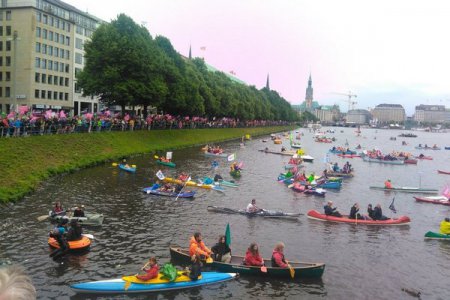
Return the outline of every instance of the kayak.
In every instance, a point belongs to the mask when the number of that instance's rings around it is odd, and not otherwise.
[[[165,177],[163,180],[163,181],[171,183],[179,184],[189,186],[206,189],[216,189],[216,186],[215,186],[211,184],[202,184],[191,181],[184,182],[178,179],[171,178],[169,177]]]
[[[120,164],[119,163],[118,167],[123,170],[129,172],[134,173],[136,172],[136,168],[134,167],[135,168],[131,167],[126,167],[126,165]]]
[[[340,189],[342,184],[340,181],[326,181],[323,183],[317,184],[316,186],[320,188],[331,189]]]
[[[439,204],[443,205],[450,206],[450,199],[444,196],[436,196],[434,197],[413,197],[419,202],[423,202],[435,204]]]
[[[125,276],[121,278],[115,279],[95,281],[80,283],[71,285],[71,287],[75,292],[82,293],[132,293],[157,292],[190,288],[227,281],[236,277],[236,273],[202,272],[201,277],[195,281],[190,280],[188,276],[184,275],[179,276],[174,282],[170,282],[167,280],[161,279],[161,273],[158,278],[147,281],[138,280],[135,276]]]
[[[335,150],[331,149],[330,148],[329,152],[335,154],[353,155],[357,154],[357,152],[356,151],[348,150],[343,151],[341,150],[333,149]]]
[[[307,155],[301,155],[300,157],[304,162],[308,162],[312,163],[314,161],[314,157]]]
[[[226,158],[230,155],[229,154],[223,153],[218,153],[206,152],[205,150],[204,154],[205,156],[216,157]]]
[[[416,159],[431,160],[432,160],[434,159],[430,156],[415,156]]]
[[[337,172],[327,171],[327,176],[339,177],[348,178],[354,177],[354,174],[352,173],[347,173]]]
[[[238,209],[240,210],[223,207],[213,206],[209,206],[208,205],[207,210],[211,212],[230,214],[238,214],[245,215],[249,217],[254,217],[256,216],[268,218],[273,218],[286,219],[297,220],[297,217],[301,215],[301,213],[286,213],[279,211],[263,210],[259,212],[255,213],[249,213],[244,209]]]
[[[85,236],[81,236],[83,237],[79,240],[73,241],[68,241],[69,247],[70,250],[73,251],[82,250],[86,249],[90,247],[91,243],[90,239]],[[60,247],[55,238],[49,237],[48,239],[48,243],[51,247],[59,249]]]
[[[315,196],[320,196],[324,197],[327,191],[321,188],[317,188],[313,187],[308,189],[307,190],[305,185],[299,182],[294,182],[296,183],[292,184],[292,189],[298,192],[302,192],[306,194],[317,195]]]
[[[52,211],[50,211],[49,214],[49,218],[51,222],[55,222],[61,219],[68,219],[69,224],[71,220],[76,219],[80,222],[81,225],[86,226],[98,226],[102,225],[104,218],[103,214],[91,213],[86,213],[85,211],[85,217],[73,217],[73,213],[72,212],[68,212],[64,215],[56,215],[52,216]]]
[[[215,184],[221,186],[237,188],[239,185],[234,182],[230,181],[222,180],[218,180],[220,181],[216,181]]]
[[[419,162],[415,159],[405,159],[404,162],[406,164],[416,164]]]
[[[172,162],[165,162],[158,159],[157,161],[156,159],[156,163],[162,165],[167,166],[172,168],[176,167],[176,164]]]
[[[428,239],[446,240],[450,241],[450,235],[446,234],[437,233],[435,232],[429,231],[425,234],[425,238]]]
[[[450,171],[445,171],[440,170],[436,171],[440,174],[443,174],[450,175]]]
[[[344,158],[359,158],[362,156],[358,154],[338,154],[337,156]]]
[[[191,191],[187,192],[183,192],[179,193],[173,192],[162,191],[158,189],[152,189],[152,187],[147,187],[142,189],[143,192],[149,194],[160,196],[170,197],[181,198],[193,198],[195,194],[195,192]]]
[[[394,187],[389,189],[381,186],[370,186],[370,189],[382,190],[387,191],[401,192],[414,193],[434,194],[438,193],[438,190],[436,189],[427,189],[415,187]]]
[[[385,220],[375,220],[351,219],[347,216],[337,217],[333,216],[329,216],[322,214],[315,210],[310,210],[307,214],[308,218],[316,220],[333,222],[342,223],[356,224],[371,225],[379,226],[384,225],[408,225],[410,222],[410,218],[406,216],[401,216],[397,218]]]
[[[439,147],[422,147],[416,146],[415,149],[424,150],[441,150],[441,148]]]
[[[287,278],[291,279],[310,278],[319,278],[323,275],[325,267],[325,263],[314,263],[304,262],[288,261],[292,269],[286,268],[271,267],[271,259],[263,259],[266,267],[266,272],[261,271],[261,266],[249,266],[243,265],[244,256],[239,256],[231,255],[231,263],[226,263],[215,261],[209,264],[204,264],[205,267],[210,267],[221,272],[229,272],[238,273],[241,275],[245,275],[258,276],[266,278]],[[181,264],[189,264],[190,262],[189,249],[184,249],[178,246],[171,246],[170,249],[171,258],[175,261]]]

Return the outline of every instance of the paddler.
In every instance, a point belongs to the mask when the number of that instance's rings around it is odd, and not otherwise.
[[[272,263],[272,267],[284,268],[288,268],[288,265],[285,259],[284,254],[284,250],[285,246],[283,242],[280,242],[276,244],[272,254],[271,263]]]
[[[146,281],[157,277],[159,272],[159,267],[157,263],[157,261],[155,257],[151,257],[148,262],[144,265],[141,270],[146,272],[146,274],[142,275],[136,275],[136,279],[137,278],[141,280]]]
[[[384,184],[385,184],[385,188],[388,189],[392,189],[393,188],[392,185],[391,180],[389,179],[387,180],[386,180]]]
[[[443,234],[450,235],[450,218],[445,218],[440,224],[440,233]]]
[[[193,236],[191,237],[190,242],[189,252],[191,257],[196,254],[202,256],[207,257],[205,258],[210,257],[211,253],[211,250],[207,247],[206,246],[202,240],[202,236],[200,232],[195,232]]]
[[[256,206],[256,199],[252,199],[251,203],[249,203],[246,209],[246,212],[251,214],[256,213],[260,211],[262,211],[264,210]]]

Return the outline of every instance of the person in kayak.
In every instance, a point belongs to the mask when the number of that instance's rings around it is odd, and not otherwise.
[[[190,242],[189,252],[191,257],[195,254],[203,256],[207,258],[210,257],[211,253],[212,253],[210,249],[206,246],[202,240],[202,236],[200,232],[195,232],[193,236],[191,237]]]
[[[243,263],[244,265],[253,266],[263,266],[264,264],[264,262],[262,258],[259,253],[259,248],[257,244],[252,242],[247,250]]]
[[[62,218],[58,223],[56,227],[51,231],[50,230],[49,236],[53,238],[58,242],[59,248],[53,251],[49,256],[51,257],[55,260],[60,257],[64,256],[69,250],[69,246],[65,237],[66,229],[66,227],[68,220],[67,218]]]
[[[350,219],[356,219],[365,220],[366,218],[366,217],[360,214],[359,211],[359,204],[357,203],[355,203],[351,208],[349,216]]]
[[[380,203],[379,205],[378,203],[374,209],[373,215],[372,219],[375,220],[381,220],[381,221],[385,220],[389,220],[390,218],[387,217],[382,214],[382,211]]]
[[[70,225],[68,231],[67,229],[66,237],[68,241],[74,241],[82,239],[82,228],[77,219],[73,219],[70,221]]]
[[[339,172],[340,170],[340,169],[337,162],[335,162],[333,166],[333,172]]]
[[[450,235],[450,218],[445,218],[440,224],[440,232],[441,234],[445,234]]]
[[[85,205],[80,205],[82,206],[77,206],[74,211],[73,213],[73,217],[85,217],[84,206]]]
[[[186,172],[181,172],[181,173],[178,178],[180,181],[185,182],[189,180],[189,178],[188,174],[184,173]]]
[[[223,179],[221,175],[217,174],[214,176],[214,182],[222,181]]]
[[[332,206],[333,202],[328,200],[327,205],[324,206],[324,211],[325,215],[329,216],[342,217],[342,215],[338,212],[336,207],[333,208]]]
[[[258,213],[259,212],[264,210],[256,206],[256,199],[252,199],[251,203],[249,203],[246,209],[246,212],[250,214]]]
[[[146,272],[146,274],[140,275],[136,275],[136,278],[145,281],[153,279],[157,277],[159,272],[159,267],[157,263],[157,261],[155,257],[150,257],[149,261],[141,268],[141,270]]]
[[[58,201],[56,201],[54,206],[52,210],[52,214],[51,212],[52,217],[59,215],[61,216],[65,215],[65,211],[62,206],[60,202]]]
[[[158,180],[152,185],[151,190],[157,190],[161,188],[161,185],[159,180]]]
[[[384,184],[386,189],[390,189],[394,188],[392,186],[391,180],[389,179],[387,179]]]
[[[189,273],[189,277],[192,281],[196,281],[201,275],[201,271],[202,265],[200,256],[197,254],[195,254],[191,256],[191,260],[192,262]]]
[[[369,218],[374,219],[374,211],[372,205],[373,204],[368,204],[368,208],[367,210]]]
[[[213,252],[214,260],[217,261],[226,263],[230,263],[231,259],[231,250],[229,246],[227,244],[225,235],[221,235],[219,238],[218,242],[211,248],[212,254]]]
[[[271,261],[272,267],[287,268],[288,268],[288,265],[285,259],[284,252],[285,245],[281,242],[280,242],[276,244],[272,254]]]

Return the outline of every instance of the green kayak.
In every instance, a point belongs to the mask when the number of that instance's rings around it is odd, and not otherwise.
[[[390,189],[386,188],[382,186],[370,186],[370,189],[372,189],[388,191],[400,192],[413,193],[433,194],[437,194],[439,190],[435,189],[431,189],[414,187],[394,187]]]
[[[426,239],[432,239],[445,240],[449,240],[450,242],[450,235],[438,233],[430,231],[426,233],[425,236]]]
[[[165,162],[158,159],[157,161],[156,159],[157,164],[164,165],[172,168],[176,167],[176,164],[172,162]]]

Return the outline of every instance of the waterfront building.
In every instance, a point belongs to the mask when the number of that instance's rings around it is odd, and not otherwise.
[[[9,112],[16,107],[24,105],[36,110],[51,109],[79,113],[82,109],[95,113],[98,109],[98,98],[81,96],[81,90],[76,83],[75,75],[84,67],[84,53],[83,46],[86,40],[90,38],[92,34],[102,21],[95,17],[59,0],[2,0],[0,9],[0,111]]]
[[[386,124],[394,122],[396,123],[400,122],[404,122],[406,118],[405,110],[402,105],[398,104],[379,104],[372,110],[372,114],[374,121],[379,124]]]
[[[369,123],[371,119],[371,114],[368,110],[360,109],[355,109],[347,112],[346,121],[347,123],[360,125],[369,124]]]
[[[340,110],[338,105],[333,105],[331,106],[327,105],[323,105],[317,108],[316,108],[314,112],[316,117],[319,119],[322,124],[324,123],[328,123],[328,124],[332,123],[336,123],[340,118]]]
[[[415,107],[414,121],[421,122],[437,123],[450,122],[450,111],[446,109],[444,105],[426,105],[422,104]]]

